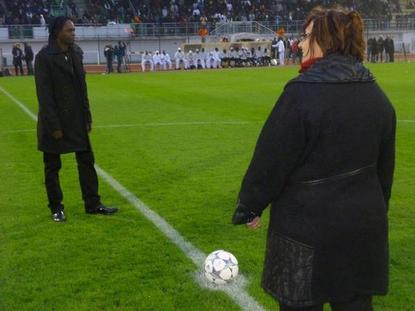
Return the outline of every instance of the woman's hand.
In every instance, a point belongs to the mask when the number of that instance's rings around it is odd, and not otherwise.
[[[254,230],[259,228],[261,224],[261,220],[260,217],[256,216],[252,221],[246,224],[248,228],[252,229]]]

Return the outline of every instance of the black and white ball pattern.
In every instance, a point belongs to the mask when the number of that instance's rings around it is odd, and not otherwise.
[[[211,282],[220,285],[226,284],[232,281],[238,274],[239,270],[238,266],[238,262],[234,255],[226,251],[222,250],[216,250],[207,256],[204,266],[205,274],[206,278]]]

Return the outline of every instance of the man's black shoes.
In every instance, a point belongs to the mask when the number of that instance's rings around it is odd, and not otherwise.
[[[66,221],[66,218],[63,211],[55,211],[57,212],[52,212],[51,218],[52,216],[53,221],[58,222],[62,222]]]
[[[97,208],[91,209],[86,209],[86,213],[91,214],[97,214],[110,215],[116,213],[118,210],[118,208],[112,207],[107,207],[101,204],[96,207]]]

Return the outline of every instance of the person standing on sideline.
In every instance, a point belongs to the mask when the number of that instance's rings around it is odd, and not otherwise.
[[[259,228],[262,212],[271,204],[262,287],[279,302],[281,311],[322,311],[324,303],[330,303],[332,311],[373,311],[372,295],[386,295],[388,291],[388,210],[394,173],[396,116],[392,105],[369,70],[363,66],[365,46],[362,19],[358,13],[340,8],[328,9],[317,7],[310,12],[304,24],[300,47],[303,53],[300,75],[288,82],[260,133],[252,160],[242,183],[235,212],[232,220],[234,224],[244,224],[253,229]]]
[[[75,153],[78,166],[79,178],[86,213],[108,215],[117,212],[117,208],[107,207],[101,203],[100,195],[98,193],[98,178],[94,166],[94,157],[89,138],[92,122],[87,93],[87,88],[82,60],[82,50],[74,43],[75,33],[75,28],[73,23],[69,18],[60,16],[50,21],[49,26],[49,42],[35,57],[35,79],[37,95],[39,106],[37,131],[38,141],[38,149],[43,152],[43,158],[45,169],[45,183],[49,204],[53,220],[59,222],[67,220],[64,214],[63,196],[59,181],[59,171],[61,167],[60,154]]]
[[[277,36],[276,38],[275,36],[271,44],[271,58],[274,59],[278,58],[278,52],[277,54],[278,48],[277,44],[278,42]]]
[[[24,43],[24,56],[26,64],[27,70],[27,74],[29,75],[33,75],[33,63],[34,55],[33,51],[31,47],[28,43]]]
[[[112,46],[113,45],[107,45],[104,50],[104,56],[106,57],[107,67],[107,72],[108,74],[113,72],[113,64],[114,50]]]
[[[119,45],[115,45],[114,50],[114,55],[116,56],[117,60],[117,72],[120,73],[122,72],[122,66],[125,61],[126,48],[126,44],[123,42],[119,41],[118,44]]]
[[[277,42],[278,60],[278,65],[280,66],[284,66],[285,62],[285,47],[283,38],[279,38],[279,41]]]
[[[394,42],[392,38],[390,37],[388,37],[386,44],[387,46],[388,52],[388,58],[389,62],[394,62],[394,52],[395,54]]]
[[[13,48],[12,50],[13,60],[13,64],[15,68],[15,73],[17,77],[19,75],[19,71],[20,69],[20,73],[23,77],[24,74],[22,61],[23,59],[23,52],[20,47],[20,44],[16,44]]]

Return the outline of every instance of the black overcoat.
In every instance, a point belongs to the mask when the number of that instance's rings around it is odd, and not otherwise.
[[[368,70],[354,58],[332,54],[316,63],[307,71],[288,83],[265,124],[259,137],[253,158],[242,183],[237,209],[245,209],[258,216],[271,203],[270,219],[262,284],[265,290],[282,303],[291,306],[309,306],[329,301],[338,302],[350,300],[356,295],[382,295],[387,293],[388,283],[388,234],[387,213],[394,169],[395,123],[395,113],[393,107]]]
[[[82,60],[82,52],[80,48],[75,45],[71,47],[67,53],[63,53],[56,44],[49,44],[41,49],[36,56],[35,63],[35,74],[36,88],[39,105],[37,133],[38,135],[38,149],[45,152],[58,154],[88,150],[90,149],[90,144],[88,136],[88,128],[92,123]],[[52,138],[52,133],[60,129],[63,133],[63,138],[58,140]]]

